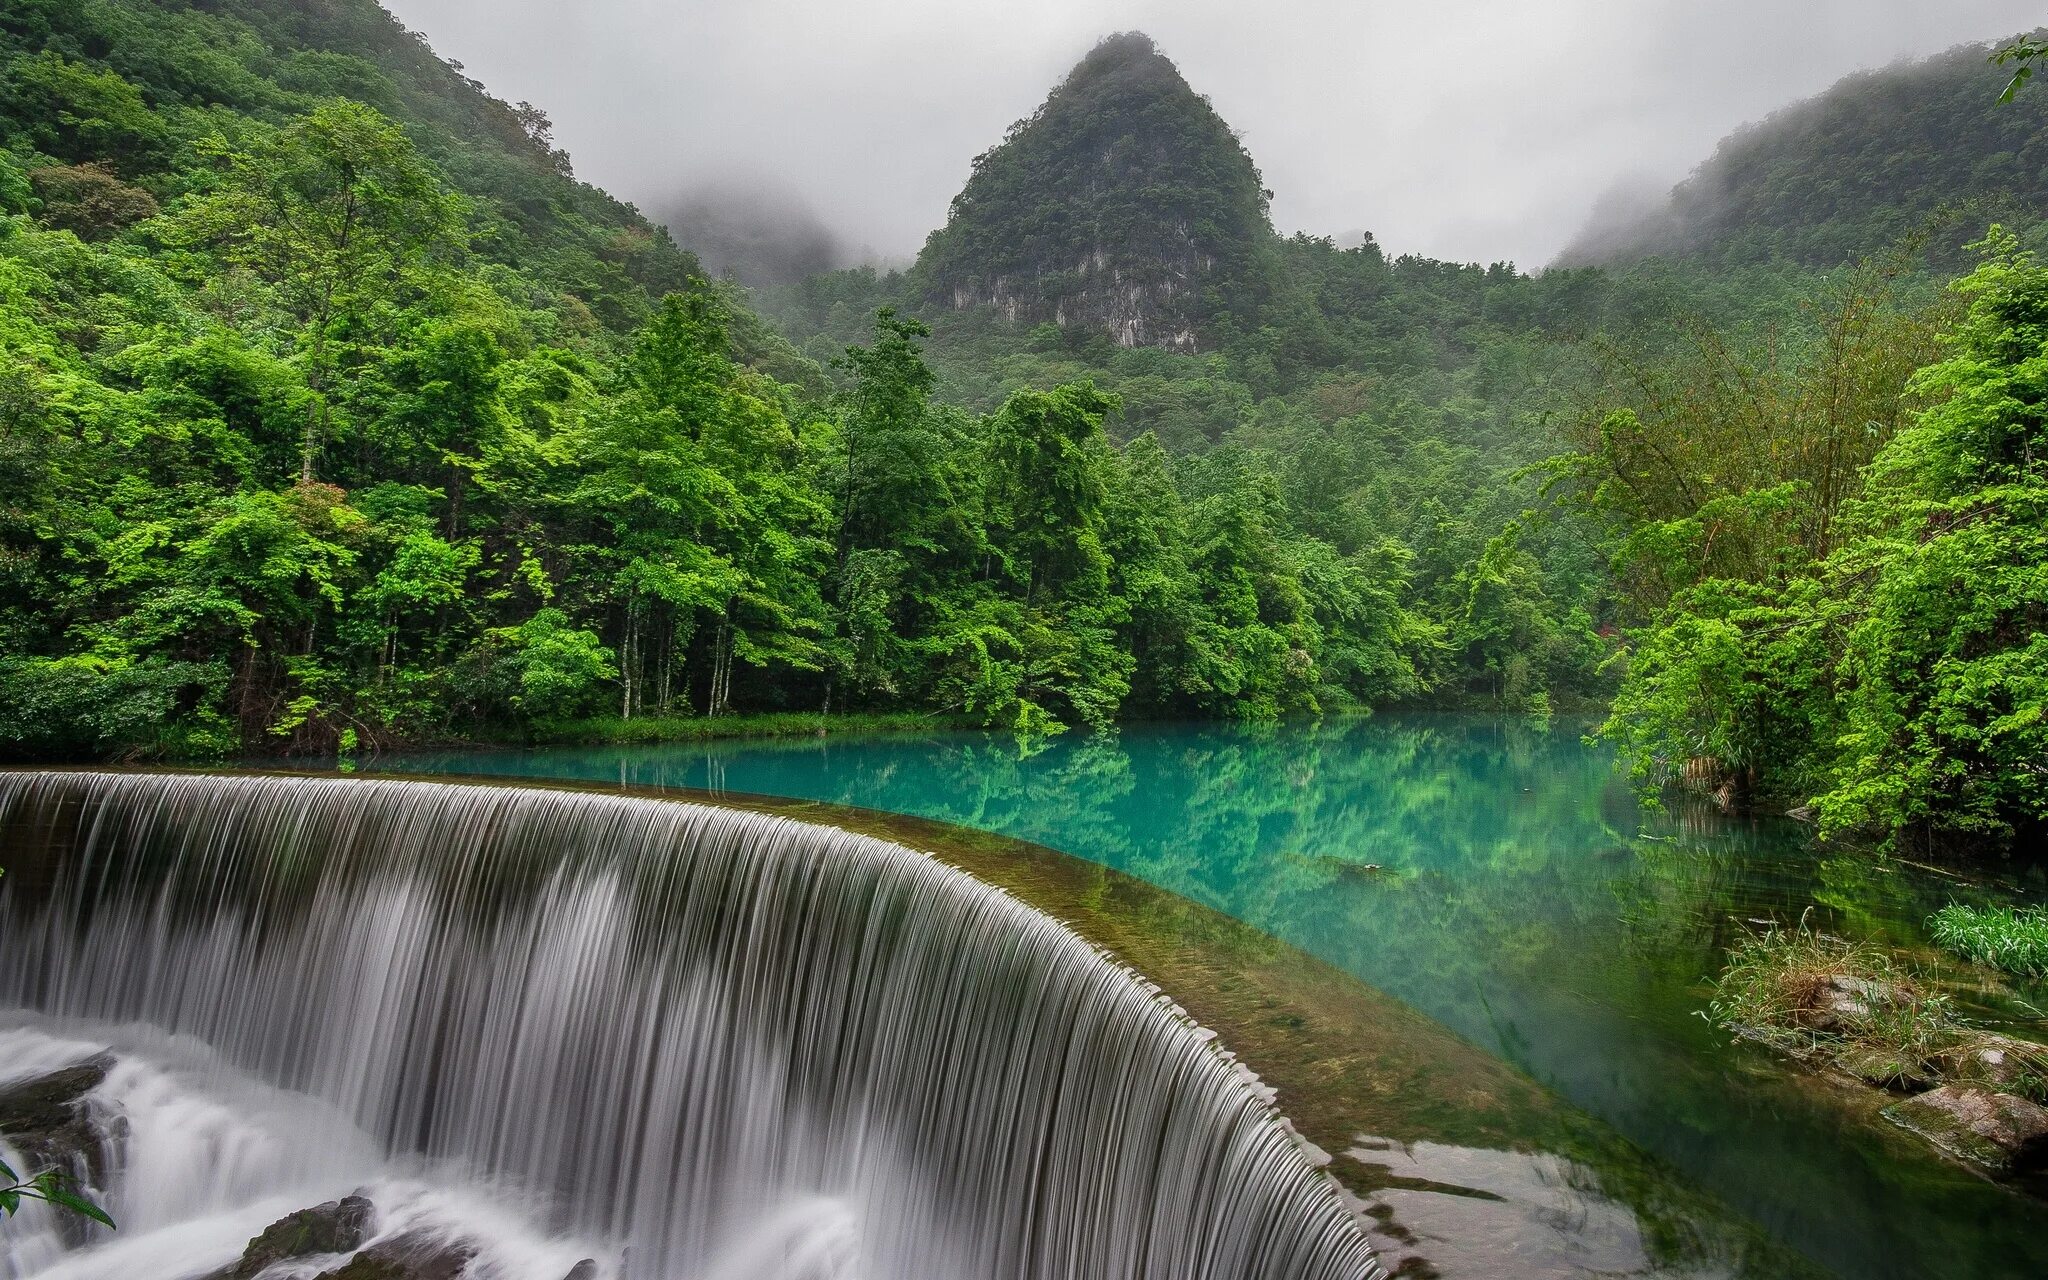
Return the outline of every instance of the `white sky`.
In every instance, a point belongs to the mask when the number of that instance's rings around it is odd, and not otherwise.
[[[1730,131],[1859,68],[2011,34],[2048,19],[2041,0],[1262,0],[385,0],[386,5],[500,97],[545,107],[583,176],[655,214],[681,192],[753,184],[801,199],[854,250],[906,259],[940,223],[975,154],[992,146],[1103,33],[1144,29],[1241,133],[1265,175],[1281,231],[1370,229],[1390,251],[1540,266],[1572,237],[1596,199],[1619,181],[1673,183]]]

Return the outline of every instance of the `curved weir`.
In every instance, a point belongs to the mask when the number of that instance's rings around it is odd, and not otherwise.
[[[105,1193],[135,1256],[96,1272],[53,1240],[21,1238],[0,1272],[185,1276],[228,1264],[271,1216],[372,1183],[415,1188],[378,1196],[381,1232],[428,1220],[510,1276],[593,1252],[603,1273],[637,1277],[1377,1277],[1356,1214],[1251,1079],[1153,988],[1045,915],[937,861],[881,840],[769,816],[660,800],[523,788],[354,780],[53,772],[0,775],[0,1038],[0,1079],[112,1046],[120,1063],[93,1099],[96,1111],[127,1110],[108,1128]],[[223,1139],[257,1104],[214,1104],[214,1128],[140,1113],[179,1088],[233,1100],[269,1091],[285,1137]],[[473,1188],[490,1211],[417,1188]]]

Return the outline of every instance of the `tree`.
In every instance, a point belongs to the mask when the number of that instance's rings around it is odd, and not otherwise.
[[[1891,831],[1912,826],[1966,839],[2010,841],[2048,828],[2048,608],[2048,268],[1996,227],[1982,246],[1986,262],[1956,287],[1971,309],[1947,342],[1946,358],[1920,373],[1915,388],[1936,401],[1873,462],[1870,489],[1855,515],[1860,533],[1830,565],[1845,641],[1839,666],[1845,713],[1831,785],[1820,801],[1828,824]]]
[[[342,344],[361,336],[384,305],[430,292],[438,270],[459,249],[461,201],[446,189],[398,125],[363,103],[336,100],[261,138],[255,147],[237,151],[220,139],[207,144],[221,171],[219,183],[178,210],[166,232],[174,243],[206,250],[260,282],[295,327],[294,340],[311,396],[303,426],[299,479],[312,480],[317,456],[329,434],[331,393]]]

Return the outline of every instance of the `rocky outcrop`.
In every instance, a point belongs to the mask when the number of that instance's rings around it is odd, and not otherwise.
[[[26,1167],[18,1171],[26,1176],[52,1167],[92,1183],[104,1181],[108,1135],[95,1123],[86,1096],[104,1081],[115,1060],[111,1054],[103,1052],[66,1068],[0,1086],[0,1134],[22,1157]]]
[[[250,1240],[240,1259],[229,1267],[211,1274],[206,1280],[250,1280],[265,1269],[281,1261],[324,1254],[348,1253],[360,1248],[369,1231],[375,1208],[368,1199],[354,1195],[287,1215]]]
[[[1002,143],[976,159],[972,175],[910,275],[930,305],[989,312],[1012,324],[1050,323],[1063,330],[1102,334],[1119,347],[1158,347],[1187,354],[1209,348],[1224,317],[1239,330],[1253,329],[1280,282],[1266,190],[1255,164],[1227,123],[1190,87],[1173,63],[1140,33],[1125,33],[1107,38],[1081,61],[1032,116],[1014,126]]]
[[[1966,1085],[1948,1085],[1897,1103],[1882,1113],[1889,1121],[1924,1138],[1954,1156],[1993,1173],[2003,1175],[2028,1171],[2048,1165],[2048,1109],[2021,1097]]]
[[[598,1273],[598,1267],[595,1260],[587,1258],[579,1260],[563,1280],[596,1280]]]
[[[1880,980],[1845,974],[1837,974],[1825,978],[1803,1000],[1795,1016],[1800,1025],[1810,1030],[1835,1034],[1853,1034],[1886,1009],[1902,1007],[1912,1002],[1913,994],[1902,986]]]
[[[2048,1046],[1988,1032],[1977,1032],[1963,1043],[1936,1055],[1933,1065],[1945,1079],[1972,1083],[2004,1091],[2022,1091],[2029,1077],[2040,1077],[2048,1072]]]

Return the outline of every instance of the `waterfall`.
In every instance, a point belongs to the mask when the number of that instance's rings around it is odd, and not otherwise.
[[[111,1115],[106,1195],[122,1230],[75,1251],[17,1220],[14,1275],[182,1277],[233,1261],[242,1241],[278,1213],[366,1188],[388,1233],[413,1215],[476,1239],[475,1273],[558,1277],[586,1252],[610,1275],[667,1280],[1210,1277],[1376,1278],[1379,1271],[1353,1211],[1244,1072],[1151,987],[1048,916],[921,853],[831,828],[676,801],[549,789],[327,778],[23,771],[0,777],[0,1080],[112,1049],[117,1062],[91,1103]]]

